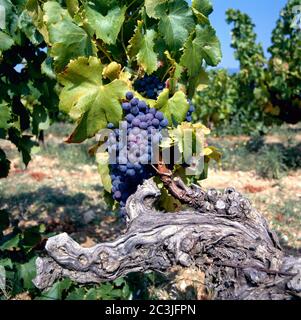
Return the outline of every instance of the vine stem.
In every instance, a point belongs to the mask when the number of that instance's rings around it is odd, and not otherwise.
[[[113,60],[110,56],[108,52],[107,52],[105,48],[103,48],[99,40],[95,39],[96,40],[96,44],[99,50],[108,58],[111,63]]]

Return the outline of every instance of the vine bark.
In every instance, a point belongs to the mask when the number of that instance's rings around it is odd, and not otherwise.
[[[180,212],[175,213],[161,212],[155,209],[156,201],[160,195],[160,191],[152,179],[145,182],[127,201],[127,231],[114,241],[99,244],[90,248],[83,248],[65,233],[52,237],[47,241],[46,248],[48,256],[37,260],[37,276],[33,282],[39,289],[48,289],[58,278],[67,277],[79,283],[98,283],[118,278],[131,272],[166,271],[173,266],[178,265],[185,267],[197,266],[205,273],[206,287],[214,292],[214,299],[289,299],[301,297],[301,258],[285,255],[274,232],[270,230],[265,218],[251,206],[250,202],[232,187],[221,193],[214,189],[206,191],[199,188],[187,188],[180,179],[175,180],[165,172],[166,185],[176,193],[181,192],[182,202],[188,204],[187,208]]]

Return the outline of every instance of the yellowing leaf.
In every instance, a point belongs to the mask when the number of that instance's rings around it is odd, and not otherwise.
[[[67,10],[62,8],[56,1],[49,1],[44,4],[44,21],[48,31],[49,37],[48,44],[51,46],[50,53],[54,60],[55,69],[59,71],[63,70],[65,66],[69,63],[69,61],[80,56],[87,56],[95,54],[95,48],[92,43],[90,38],[86,31],[73,22],[73,21]]]
[[[106,152],[98,152],[96,155],[96,161],[98,164],[98,171],[101,177],[101,180],[104,188],[107,192],[111,192],[112,187],[111,176],[110,178],[109,159],[109,154]]]
[[[121,70],[121,65],[114,61],[115,62],[111,62],[108,66],[105,67],[103,71],[103,75],[105,78],[109,78],[112,82],[115,79],[119,78],[119,77]]]
[[[78,120],[77,126],[72,135],[68,138],[67,142],[81,142],[88,138],[92,137],[101,129],[106,128],[108,121],[117,125],[122,117],[122,109],[120,103],[121,99],[123,99],[128,88],[124,81],[117,79],[105,85],[102,83],[102,76],[103,66],[98,58],[94,57],[86,58],[82,57],[71,62],[67,67],[66,71],[59,75],[59,80],[64,87],[61,92],[60,99],[60,109],[68,113],[74,118]]]

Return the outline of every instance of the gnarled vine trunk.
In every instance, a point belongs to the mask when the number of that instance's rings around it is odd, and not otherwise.
[[[206,287],[214,291],[215,299],[289,299],[301,296],[301,258],[285,256],[280,246],[276,235],[270,230],[266,221],[262,215],[250,206],[250,202],[231,187],[222,194],[212,188],[206,192],[198,188],[190,189],[181,182],[166,175],[165,184],[186,203],[190,205],[189,209],[175,213],[158,212],[155,208],[155,203],[161,192],[152,180],[147,180],[127,202],[127,231],[113,242],[102,243],[90,248],[83,248],[65,233],[51,238],[47,241],[46,249],[49,256],[37,259],[37,276],[34,282],[39,289],[47,289],[57,278],[68,277],[79,283],[98,283],[118,278],[132,272],[141,272],[153,270],[164,271],[175,265],[180,265],[184,267],[196,266],[205,272]]]

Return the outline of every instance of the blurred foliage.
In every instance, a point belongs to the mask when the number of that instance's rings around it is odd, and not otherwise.
[[[51,67],[52,61],[47,55],[46,45],[41,34],[35,27],[31,17],[25,8],[26,1],[18,1],[0,0],[0,6],[4,7],[6,16],[4,29],[0,29],[0,138],[10,140],[17,148],[21,153],[24,164],[27,165],[31,158],[31,151],[37,144],[37,140],[42,137],[42,133],[56,116],[58,112],[58,89],[56,79]],[[4,177],[8,174],[10,163],[3,150],[0,149],[0,177]]]
[[[14,220],[10,218],[11,216],[7,210],[0,210],[0,266],[5,269],[0,270],[0,281],[6,279],[0,283],[0,300],[5,300],[13,298],[20,294],[26,294],[27,298],[31,299],[46,300],[81,300],[130,299],[132,296],[132,292],[127,281],[123,277],[114,281],[96,285],[82,286],[74,283],[68,279],[61,280],[54,283],[52,287],[42,292],[35,287],[32,281],[36,275],[35,263],[38,256],[42,254],[47,238],[54,235],[54,233],[49,232],[44,224],[22,229],[18,227],[18,220]]]
[[[235,56],[240,65],[239,71],[231,76],[226,70],[211,71],[208,88],[197,94],[194,100],[198,111],[195,120],[201,119],[209,126],[216,126],[221,133],[239,134],[266,133],[271,125],[285,122],[294,124],[301,120],[301,33],[299,28],[292,26],[296,14],[293,8],[301,4],[301,0],[289,0],[287,4],[282,11],[272,34],[272,44],[269,50],[271,56],[268,61],[264,55],[262,45],[256,41],[255,26],[248,15],[236,10],[231,9],[227,11],[227,22],[233,25],[232,32],[232,46],[235,51]]]

